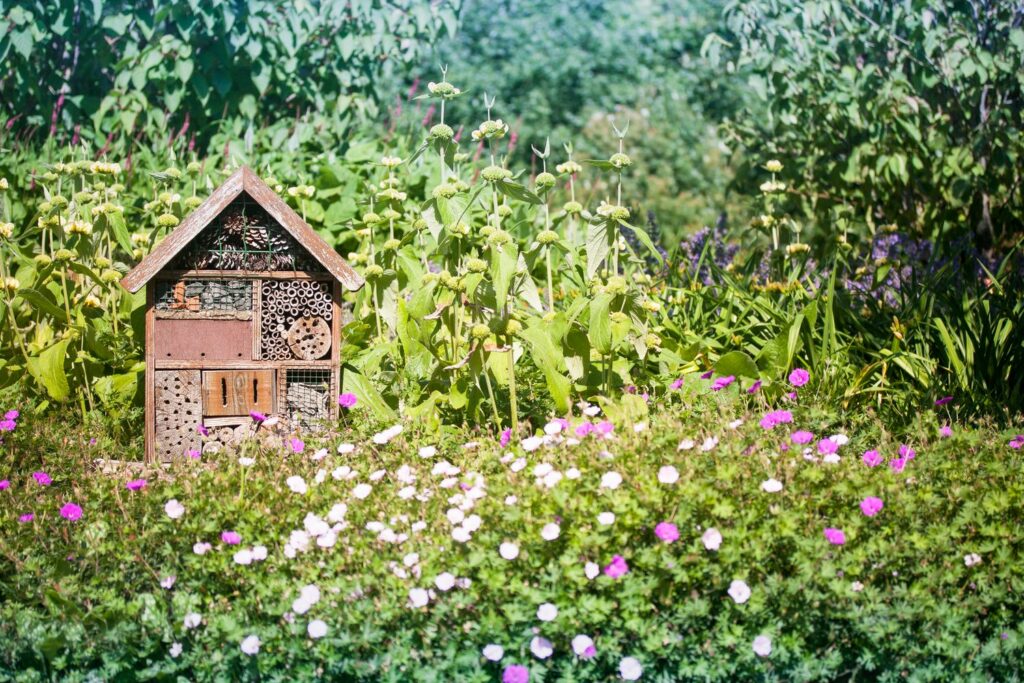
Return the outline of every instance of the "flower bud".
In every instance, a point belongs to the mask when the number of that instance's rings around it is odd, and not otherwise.
[[[470,258],[467,262],[467,269],[473,273],[482,273],[486,271],[488,266],[485,260],[477,258]]]
[[[382,277],[384,273],[384,269],[380,266],[376,264],[371,264],[365,268],[364,273],[365,280],[374,280]]]
[[[429,130],[428,139],[433,140],[451,140],[454,136],[454,132],[452,128],[446,124],[436,124]]]
[[[187,164],[186,169],[187,173],[192,176],[196,176],[200,173],[202,169],[202,165],[197,161],[192,161]]]
[[[199,197],[195,196],[191,196],[184,199],[182,203],[184,208],[188,211],[194,210],[200,206],[203,200]]]
[[[54,255],[55,260],[59,262],[63,262],[70,261],[76,257],[76,255],[73,251],[63,248],[56,251]]]
[[[511,207],[507,204],[499,205],[497,213],[499,217],[505,218],[511,215],[513,211]]]
[[[385,251],[394,251],[398,249],[401,244],[400,240],[392,238],[385,241],[382,247]]]
[[[538,234],[537,238],[537,242],[543,245],[548,245],[553,243],[558,240],[558,235],[555,231],[549,230],[545,230]]]
[[[768,171],[772,173],[777,173],[782,171],[783,167],[780,161],[774,159],[769,161],[765,164],[764,168]]]
[[[513,319],[509,319],[505,326],[505,333],[509,335],[514,335],[520,333],[522,330],[522,323],[517,320]]]
[[[13,234],[14,228],[14,224],[9,222],[0,223],[0,238],[6,239],[10,239]]]
[[[163,213],[157,218],[156,222],[159,227],[173,227],[178,225],[179,219],[174,214],[168,213]]]
[[[89,222],[75,219],[70,221],[65,224],[65,232],[70,235],[80,234],[83,235],[90,235],[93,230],[93,225]]]
[[[483,339],[489,336],[491,331],[487,325],[480,323],[473,326],[471,330],[471,337],[478,340]]]
[[[804,243],[794,243],[786,246],[786,254],[791,255],[805,253],[810,251],[810,246]]]
[[[571,201],[564,204],[563,208],[566,213],[570,215],[578,214],[582,211],[582,207],[581,203],[575,201]]]
[[[20,286],[20,282],[16,278],[12,277],[5,277],[3,283],[6,290],[11,293],[16,292]]]
[[[105,283],[113,283],[119,281],[121,278],[121,274],[117,271],[108,269],[103,271],[100,276],[101,281]]]
[[[492,165],[487,167],[482,171],[481,175],[484,180],[491,183],[495,183],[512,177],[512,172],[501,167]]]
[[[52,263],[52,258],[48,254],[42,253],[36,255],[33,260],[40,267],[46,267]]]
[[[450,183],[444,183],[435,187],[432,192],[433,197],[436,199],[442,198],[449,199],[455,196],[458,192],[458,188]]]
[[[110,259],[104,256],[97,256],[94,260],[95,265],[99,268],[109,268],[112,263]]]
[[[82,302],[84,307],[89,308],[97,309],[101,307],[101,302],[99,298],[92,294],[88,294]]]
[[[556,171],[560,174],[566,174],[573,175],[578,174],[583,170],[580,164],[572,160],[569,160],[556,166]]]
[[[620,152],[612,155],[609,161],[616,169],[623,169],[632,165],[632,159],[627,155]]]
[[[545,190],[549,189],[555,185],[556,179],[553,174],[546,172],[542,172],[536,177],[535,181],[537,188]]]
[[[367,225],[373,225],[378,224],[382,222],[382,218],[376,213],[371,211],[363,214],[362,219],[363,223]]]
[[[401,165],[402,161],[401,157],[389,156],[382,157],[380,162],[384,167],[389,168],[394,168]]]
[[[180,170],[174,167],[169,167],[163,170],[163,174],[171,178],[176,180],[181,178],[182,174]]]
[[[444,99],[450,99],[456,97],[461,94],[461,90],[450,83],[446,82],[437,83],[433,82],[428,83],[428,90],[431,94]]]

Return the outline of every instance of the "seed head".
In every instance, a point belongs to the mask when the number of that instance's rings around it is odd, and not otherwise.
[[[380,162],[384,167],[389,168],[395,168],[401,165],[402,161],[401,157],[389,156],[382,157]]]
[[[499,139],[505,136],[509,129],[508,125],[504,123],[501,119],[496,120],[488,120],[481,123],[479,127],[472,132],[471,136],[474,141],[491,140]]]
[[[467,269],[473,273],[484,273],[487,269],[487,262],[482,259],[476,258],[472,258],[467,261]]]
[[[538,234],[537,238],[537,242],[543,245],[548,245],[558,241],[558,235],[555,231],[549,230],[545,230]]]
[[[612,165],[617,169],[623,169],[632,165],[632,161],[630,157],[623,153],[614,153],[609,160]]]
[[[772,173],[777,173],[782,171],[783,167],[782,163],[779,161],[774,159],[769,161],[765,164],[764,168],[768,171]]]
[[[580,164],[572,160],[569,160],[556,166],[556,171],[561,174],[575,175],[581,173],[582,169]]]
[[[163,213],[158,217],[156,222],[159,227],[173,227],[178,225],[179,219],[174,214],[168,213]]]
[[[612,220],[618,222],[623,222],[629,219],[630,213],[627,208],[617,205],[607,203],[603,201],[596,211],[598,215]]]
[[[69,261],[75,258],[76,254],[72,251],[65,248],[63,248],[56,251],[54,255],[55,260],[59,262],[64,262]]]
[[[454,136],[454,132],[452,128],[446,124],[436,124],[429,130],[428,139],[433,141],[440,140],[451,140]]]
[[[364,271],[364,277],[368,280],[374,280],[382,277],[384,273],[384,269],[380,266],[376,264],[371,264],[366,267]]]
[[[188,163],[186,167],[186,171],[189,175],[193,176],[198,176],[202,169],[202,165],[197,161],[193,161]],[[273,185],[274,183],[268,181],[268,185]]]
[[[486,324],[478,323],[472,327],[471,332],[471,337],[478,340],[483,339],[489,336],[491,332],[489,328]]]
[[[512,172],[501,167],[492,165],[487,167],[482,171],[481,175],[484,180],[491,183],[495,183],[512,177]]]
[[[371,211],[366,213],[362,216],[362,220],[364,224],[369,225],[373,225],[381,223],[383,219],[376,213]]]
[[[563,209],[567,214],[572,215],[579,214],[582,210],[582,206],[579,202],[571,201],[564,204]]]
[[[6,239],[10,239],[13,234],[14,224],[9,222],[0,223],[0,238]]]
[[[553,174],[546,172],[541,172],[536,178],[535,182],[537,187],[544,190],[549,189],[555,185],[556,179]]]
[[[447,81],[439,83],[432,82],[428,83],[428,91],[433,95],[445,99],[451,99],[461,94],[461,90]]]
[[[90,235],[93,230],[93,225],[89,222],[75,219],[77,220],[72,220],[65,224],[65,232],[70,235],[80,234],[83,235]]]

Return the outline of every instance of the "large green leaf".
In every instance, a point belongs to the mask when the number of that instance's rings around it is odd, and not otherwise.
[[[43,386],[51,398],[57,401],[64,401],[70,395],[70,388],[64,368],[67,352],[71,339],[67,338],[61,340],[45,349],[39,356],[28,358],[28,369],[37,382]]]
[[[508,293],[515,275],[518,262],[518,251],[514,243],[509,243],[499,246],[491,246],[491,263],[490,272],[496,296],[496,306],[502,310],[508,302]]]
[[[605,292],[596,296],[590,305],[590,324],[588,336],[592,347],[603,355],[607,355],[612,349],[612,334],[610,318],[610,305],[613,297]]]
[[[593,278],[610,252],[611,246],[609,240],[608,223],[603,221],[598,223],[592,223],[588,225],[586,246],[587,264],[587,279]]]
[[[723,375],[729,375],[746,377],[756,379],[760,376],[757,366],[753,359],[745,352],[736,350],[725,354],[716,362],[714,368],[717,373]]]
[[[384,420],[394,420],[398,417],[369,380],[352,366],[344,365],[343,380],[343,391],[349,391],[355,394],[359,400],[359,405],[363,406],[379,419]]]
[[[531,357],[535,364],[544,374],[548,390],[559,413],[569,412],[570,402],[571,381],[563,373],[561,369],[564,364],[561,351],[556,345],[548,332],[546,323],[536,317],[522,332],[522,336],[530,345],[532,353]]]

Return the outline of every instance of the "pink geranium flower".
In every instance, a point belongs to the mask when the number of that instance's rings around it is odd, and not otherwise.
[[[81,518],[83,513],[82,508],[76,504],[72,503],[66,503],[60,510],[61,517],[71,521],[75,521]]]
[[[654,529],[655,536],[660,540],[666,543],[671,543],[679,539],[679,532],[677,526],[669,522],[660,522]]]
[[[804,445],[810,443],[814,438],[814,433],[804,430],[799,430],[792,433],[791,437],[791,441],[796,444]]]
[[[863,453],[862,460],[867,466],[872,467],[878,466],[882,462],[882,458],[878,451],[871,449],[873,450],[868,450]]]
[[[353,393],[342,393],[338,398],[338,403],[342,408],[349,409],[354,408],[358,402],[358,397]]]
[[[264,414],[256,411],[250,411],[249,415],[258,424],[266,421],[268,417]]]
[[[906,465],[907,461],[905,458],[897,458],[890,461],[889,465],[892,472],[897,473],[901,473],[904,469]]]
[[[4,479],[6,480],[0,480],[0,490],[5,490],[9,488],[10,484],[9,480]]]
[[[1024,445],[1024,434],[1018,434],[1009,442],[1009,446],[1014,449],[1021,449]]]
[[[869,517],[873,517],[881,511],[884,505],[883,501],[879,498],[875,497],[865,497],[860,504],[860,508],[864,515]]]
[[[901,444],[898,451],[900,456],[906,460],[909,461],[916,457],[916,452],[913,448],[906,444]]]
[[[795,368],[789,376],[790,383],[795,387],[802,387],[808,383],[810,376],[807,370],[800,368]]]
[[[671,389],[676,390],[680,389],[684,382],[684,378],[679,378],[672,382],[670,386]]]
[[[24,514],[19,517],[19,522],[23,523],[27,523],[33,521],[34,517],[34,513],[29,512]]]
[[[503,672],[502,677],[502,683],[529,683],[529,670],[523,665],[514,664],[506,667]]]
[[[608,576],[613,579],[616,579],[628,573],[629,569],[628,565],[625,560],[621,555],[614,555],[610,564],[605,567],[603,571]]]
[[[225,544],[232,545],[237,545],[241,543],[241,535],[234,531],[224,531],[221,535],[221,539]]]
[[[125,487],[129,490],[135,491],[139,490],[143,488],[147,485],[147,481],[144,479],[135,479],[127,482]]]
[[[761,388],[762,384],[762,380],[756,380],[747,390],[747,394],[753,394],[757,392]]]
[[[714,391],[719,391],[727,387],[733,383],[736,378],[732,375],[721,377],[715,379],[712,385],[711,389]]]
[[[501,432],[499,443],[501,447],[504,448],[508,446],[511,441],[511,428],[507,428]]]
[[[305,448],[305,443],[301,439],[297,438],[292,438],[289,443],[290,446],[293,452],[297,454],[304,452]]]
[[[33,477],[36,482],[40,485],[44,486],[48,486],[52,483],[52,479],[46,472],[42,471],[38,471],[33,473]]]
[[[824,529],[824,535],[828,542],[834,545],[844,545],[846,541],[845,535],[843,531],[839,529],[829,527]]]
[[[208,437],[209,433],[208,428],[202,424],[198,424],[197,427],[197,433],[204,437]]]
[[[942,425],[939,430],[939,434],[941,438],[948,438],[952,436],[952,428],[948,425]]]
[[[831,439],[826,438],[819,441],[818,444],[818,452],[823,455],[828,455],[836,453],[838,449],[838,444]]]

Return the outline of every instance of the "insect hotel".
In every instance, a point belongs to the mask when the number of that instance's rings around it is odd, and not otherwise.
[[[169,460],[197,450],[215,450],[250,433],[254,414],[279,416],[296,428],[308,428],[337,415],[340,372],[341,291],[360,289],[364,280],[251,170],[244,167],[231,176],[121,281],[131,293],[146,287],[145,350],[146,460]]]

